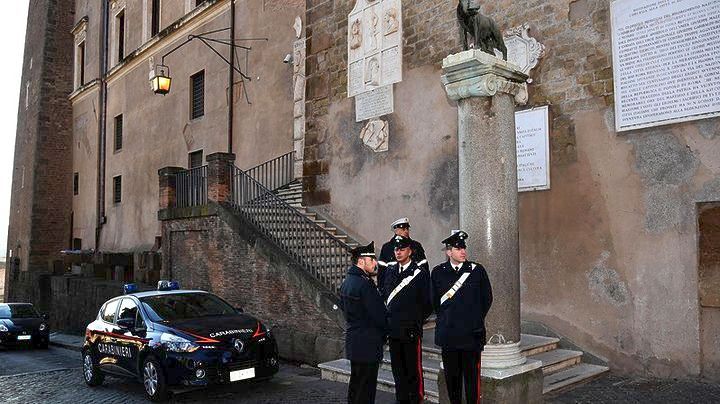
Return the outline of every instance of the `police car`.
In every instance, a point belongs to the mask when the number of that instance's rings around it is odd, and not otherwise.
[[[87,326],[82,352],[84,380],[90,387],[102,384],[105,374],[134,378],[143,383],[147,397],[154,401],[166,400],[172,389],[198,387],[252,379],[264,379],[272,377],[279,369],[277,344],[269,329],[255,318],[235,308],[214,294],[196,290],[180,290],[177,282],[159,281],[158,291],[138,292],[135,285],[125,285],[125,295],[108,300],[101,308],[95,321]]]

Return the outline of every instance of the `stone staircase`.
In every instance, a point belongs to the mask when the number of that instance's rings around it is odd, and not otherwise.
[[[310,212],[306,207],[302,205],[302,185],[297,179],[287,185],[275,191],[277,196],[292,207],[296,209],[315,223],[323,228],[338,239],[342,241],[350,247],[355,247],[360,244],[341,230],[329,223],[327,219],[314,212]]]
[[[602,375],[608,371],[608,367],[582,363],[582,352],[562,349],[558,348],[559,338],[522,334],[521,339],[521,350],[526,357],[541,361],[544,377],[543,395],[564,390],[593,379]],[[423,345],[423,370],[426,398],[426,402],[439,402],[439,397],[437,380],[440,369],[441,353],[440,349],[434,345],[434,324],[430,323],[429,327],[424,330]],[[344,358],[320,364],[321,374],[323,379],[345,383],[349,383],[350,373],[350,362]],[[390,357],[387,347],[378,376],[378,389],[383,391],[394,392],[394,382],[391,370]]]

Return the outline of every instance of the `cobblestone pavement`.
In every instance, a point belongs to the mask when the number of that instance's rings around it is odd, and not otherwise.
[[[80,367],[79,352],[56,348],[47,350],[0,350],[0,403],[70,403],[74,404],[89,403],[146,403],[142,384],[131,380],[107,377],[102,387],[90,388],[84,383]],[[254,404],[271,404],[309,403],[316,404],[346,402],[347,385],[319,379],[319,370],[311,368],[303,368],[289,364],[282,364],[280,372],[270,381],[262,382],[243,382],[201,390],[190,391],[173,396],[173,402],[184,403],[206,402],[229,403],[240,402]],[[394,395],[378,391],[378,403],[386,404],[394,402]]]
[[[701,404],[720,403],[720,384],[713,384],[695,381],[685,381],[633,378],[622,377],[611,374],[558,395],[553,395],[546,398],[546,404],[557,404],[580,403],[584,404],[605,403],[617,403],[678,404]]]

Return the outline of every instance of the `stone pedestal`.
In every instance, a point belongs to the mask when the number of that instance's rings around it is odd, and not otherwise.
[[[483,373],[493,369],[502,369],[504,383],[523,380],[525,359],[520,350],[520,292],[517,179],[515,124],[515,105],[527,103],[526,76],[515,66],[481,51],[470,50],[446,57],[443,61],[442,81],[449,97],[458,102],[459,223],[459,227],[468,233],[468,256],[485,266],[492,284],[494,301],[486,321],[488,341],[482,356]]]
[[[207,167],[207,183],[208,201],[221,203],[230,201],[232,190],[232,169],[235,159],[235,155],[231,153],[216,152],[211,154],[206,157]]]

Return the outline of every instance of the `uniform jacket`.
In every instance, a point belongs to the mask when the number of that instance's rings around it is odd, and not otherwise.
[[[389,265],[386,271],[382,293],[386,302],[394,289],[401,283],[404,278],[412,277],[415,270],[419,268],[421,272],[393,298],[387,306],[390,318],[390,337],[396,339],[412,339],[422,335],[422,326],[425,320],[432,312],[432,305],[430,293],[430,274],[427,268],[419,266],[413,260],[405,271],[399,272],[400,264]]]
[[[383,347],[388,331],[388,323],[386,307],[379,291],[372,280],[363,270],[356,266],[348,268],[347,276],[342,285],[340,291],[342,308],[345,316],[347,325],[345,342],[346,358],[352,361],[368,363],[381,361],[383,356]]]
[[[431,279],[431,289],[433,306],[437,315],[435,338],[436,345],[446,349],[475,351],[481,352],[486,342],[486,333],[484,321],[492,303],[492,291],[488,275],[482,265],[468,261],[464,262],[459,271],[455,271],[449,261],[435,267],[432,272]],[[470,272],[469,276],[454,296],[441,305],[441,297],[452,287],[464,272]],[[475,268],[471,269],[471,264],[476,264]]]
[[[377,277],[378,281],[378,286],[382,291],[385,273],[387,266],[395,263],[396,261],[394,253],[394,236],[382,246],[381,253],[378,259],[378,273]],[[429,270],[429,266],[427,262],[424,249],[420,243],[413,239],[411,247],[413,252],[411,256],[412,261],[416,262],[419,266],[424,267]]]

